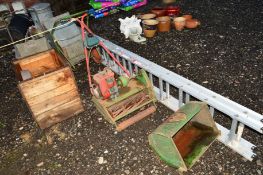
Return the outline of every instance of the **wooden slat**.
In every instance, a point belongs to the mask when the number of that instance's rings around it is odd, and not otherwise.
[[[24,58],[20,59],[16,61],[14,61],[14,64],[21,64],[19,65],[24,64],[22,65],[28,64],[33,62],[37,62],[37,61],[42,59],[46,57],[52,57],[51,52],[53,52],[53,50],[51,50],[37,54]]]
[[[40,114],[50,110],[59,106],[65,103],[67,103],[76,99],[79,98],[78,93],[75,88],[73,90],[66,92],[57,96],[53,97],[49,99],[45,99],[47,100],[43,102],[32,106],[30,106],[32,111],[34,114],[36,116]]]
[[[41,53],[30,56],[20,59],[17,60],[13,62],[14,68],[14,70],[16,74],[17,79],[21,81],[21,73],[20,75],[21,70],[29,70],[33,77],[35,77],[41,75],[45,73],[51,72],[57,70],[55,69],[61,68],[66,66],[66,64],[60,56],[52,49]]]
[[[38,123],[41,129],[43,129],[53,125],[54,124],[62,121],[71,117],[72,116],[77,114],[83,111],[84,110],[81,103],[80,99],[79,98],[74,100],[57,107],[48,111],[37,116],[36,115],[36,120]]]
[[[16,68],[18,65],[20,66],[22,70],[26,70],[30,71],[34,78],[35,77],[41,75],[45,73],[53,71],[61,67],[61,68],[66,66],[66,64],[60,56],[53,50],[49,50],[49,51],[44,52],[27,57],[13,62]],[[15,72],[18,74],[21,72]]]
[[[30,71],[31,74],[35,77],[43,74],[49,72],[53,71],[63,66],[57,64],[54,59],[56,59],[49,56],[45,57],[43,57],[43,59],[38,60],[38,61],[27,64],[20,64],[20,66],[22,70],[26,70]]]
[[[27,81],[20,83],[19,86],[20,89],[26,99],[27,100],[28,100],[33,97],[37,96],[44,93],[57,88],[66,84],[72,84],[74,83],[74,79],[71,70],[70,72],[70,68],[67,67],[51,73],[47,74],[49,75],[44,75],[40,77]]]
[[[21,81],[22,79],[21,73],[20,73],[22,69],[21,68],[19,64],[14,64],[13,69],[15,73],[16,79],[17,77],[17,80]]]
[[[47,92],[31,98],[28,100],[28,104],[31,106],[33,106],[37,104],[39,104],[46,101],[46,100],[50,99],[55,98],[55,97],[65,93],[66,92],[73,90],[77,91],[77,86],[76,88],[74,82],[70,82],[72,83],[68,83],[57,88]]]
[[[68,65],[65,57],[63,56],[65,55],[61,55],[58,53],[56,53],[53,49],[52,52],[50,52],[52,56],[56,58],[57,59],[55,59],[57,64],[60,65],[67,66]]]
[[[29,59],[29,61],[26,57],[25,60],[19,63],[19,64],[21,67],[29,65],[36,65],[36,67],[38,67],[38,63],[46,64],[50,64],[48,63],[53,62],[53,58],[50,53],[47,53],[39,57],[36,57],[35,54],[33,59]]]

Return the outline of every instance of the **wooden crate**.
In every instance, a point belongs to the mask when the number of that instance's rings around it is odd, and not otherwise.
[[[63,59],[53,50],[48,50],[48,51],[18,60],[13,63],[15,69],[16,75],[20,82],[18,86],[21,93],[28,106],[30,109],[35,120],[39,125],[41,129],[49,127],[56,123],[60,122],[70,117],[83,111],[83,108],[74,76],[69,66],[67,66]],[[26,71],[31,74],[31,78],[24,80],[21,75],[22,71]]]

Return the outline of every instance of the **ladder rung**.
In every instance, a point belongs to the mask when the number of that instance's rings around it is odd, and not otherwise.
[[[244,124],[240,122],[239,122],[237,130],[237,133],[236,140],[239,142],[242,136],[244,128]]]
[[[180,108],[183,104],[183,91],[180,87],[179,89],[179,106]]]
[[[211,105],[209,110],[212,117],[214,117],[214,109]]]
[[[190,100],[190,96],[187,92],[186,95],[186,100],[185,98],[186,102],[187,104]]]
[[[149,74],[149,78],[153,86],[153,76],[150,72]]]
[[[166,86],[166,97],[167,99],[170,98],[170,84],[167,82],[165,82]]]
[[[237,125],[238,121],[235,119],[232,120],[231,128],[229,134],[229,141],[231,142],[235,140],[236,134]]]
[[[129,71],[131,75],[133,74],[132,65],[133,64],[129,61],[128,60]]]
[[[160,100],[164,100],[164,96],[163,85],[163,81],[160,77],[159,80],[159,84],[160,96]]]

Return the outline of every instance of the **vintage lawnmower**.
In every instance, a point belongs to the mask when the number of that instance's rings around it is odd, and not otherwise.
[[[135,75],[131,75],[105,46],[92,32],[89,28],[84,22],[84,18],[88,15],[83,15],[81,20],[75,19],[80,23],[82,31],[82,40],[83,38],[86,59],[87,69],[88,78],[90,90],[93,96],[92,99],[100,113],[104,116],[105,119],[116,126],[118,131],[121,131],[156,111],[155,103],[156,99],[155,95],[153,91],[153,87],[145,71],[140,69]],[[94,61],[98,63],[100,59],[101,60],[99,52],[96,50],[99,46],[106,51],[109,55],[112,60],[123,70],[124,74],[125,75],[117,76],[110,68],[106,67],[101,71],[92,76],[90,71],[89,60],[92,55],[94,57]],[[117,125],[117,121],[134,112],[140,109],[140,111],[132,117],[118,124]],[[141,112],[141,110],[144,107],[149,107]]]
[[[97,108],[107,121],[113,124],[117,125],[117,129],[119,132],[134,123],[142,119],[152,113],[156,110],[154,103],[156,100],[155,95],[152,89],[152,86],[146,73],[144,70],[140,70],[134,77],[128,78],[124,76],[119,76],[116,81],[113,73],[107,66],[104,70],[98,73],[93,76],[93,81],[94,83],[91,89],[93,95],[92,100],[95,104]],[[144,106],[152,104],[154,105],[141,112],[137,114],[129,119],[121,122],[118,126],[116,122],[122,118]]]

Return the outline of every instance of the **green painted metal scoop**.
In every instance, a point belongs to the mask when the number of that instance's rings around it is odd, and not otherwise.
[[[160,157],[164,162],[171,166],[176,168],[180,171],[187,171],[187,169],[191,168],[194,164],[220,134],[210,113],[207,104],[202,102],[189,102],[183,106],[171,116],[152,133],[149,136],[149,144],[153,149]]]

